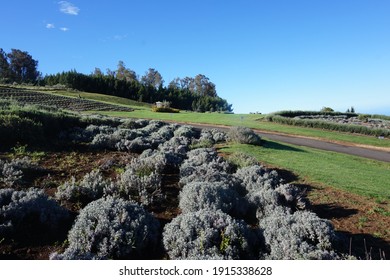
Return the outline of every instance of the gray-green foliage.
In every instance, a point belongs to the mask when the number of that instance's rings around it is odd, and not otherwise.
[[[263,233],[268,253],[266,256],[267,259],[327,259],[333,259],[338,258],[332,248],[332,242],[335,238],[335,234],[332,226],[329,221],[321,219],[314,213],[307,211],[297,211],[292,214],[286,207],[277,207],[265,217],[259,220],[259,226]]]
[[[31,159],[27,157],[21,158],[15,158],[9,161],[3,160],[0,159],[0,183],[4,183],[7,187],[11,187],[18,183],[22,182],[23,176],[23,171],[30,170],[35,171],[41,169],[36,164],[31,161]]]
[[[244,222],[236,220],[227,214],[219,210],[202,209],[202,210],[179,215],[166,225],[163,232],[163,242],[170,259],[247,259],[253,257],[253,251],[256,246],[256,241],[247,225]]]
[[[140,206],[132,202],[124,200],[120,198],[106,197],[92,202],[82,209],[73,226],[68,235],[69,247],[61,254],[55,253],[51,255],[51,259],[119,259],[141,257],[146,255],[157,247],[159,238],[159,222],[150,214]]]
[[[284,184],[278,175],[276,171],[272,171],[258,165],[238,169],[234,176],[240,180],[247,191],[247,199],[258,219],[261,219],[271,213],[276,208],[283,205],[295,210],[302,210],[307,208],[308,202],[301,191],[296,186],[288,184]]]
[[[218,209],[226,213],[237,216],[243,216],[247,209],[247,203],[237,192],[234,188],[222,182],[193,182],[185,185],[179,195],[179,206],[183,213],[195,212],[202,209],[218,210]]]
[[[156,169],[160,167],[155,165],[155,162],[151,161],[146,158],[142,158],[133,160],[126,168],[125,172],[121,174],[120,181],[116,189],[111,189],[109,194],[130,198],[139,202],[144,205],[148,205],[152,203],[158,199],[162,199],[161,190],[162,179],[158,169]]]
[[[235,180],[229,173],[232,167],[222,158],[217,155],[215,149],[207,148],[200,148],[191,151],[187,153],[188,159],[185,160],[180,167],[180,184],[184,185],[188,183],[196,181],[211,182],[223,182],[230,185],[235,184]]]
[[[10,234],[16,233],[16,234],[32,228],[39,230],[55,230],[59,227],[60,223],[69,217],[68,211],[61,207],[55,200],[50,198],[41,190],[34,188],[30,188],[26,190],[17,191],[13,189],[8,188],[6,189],[0,189],[0,236]]]
[[[11,187],[15,184],[20,181],[23,175],[23,172],[19,169],[16,168],[10,163],[0,160],[0,182],[4,183],[6,186]]]
[[[104,190],[108,187],[110,183],[104,179],[99,170],[94,170],[86,174],[80,182],[76,182],[76,179],[73,177],[58,188],[55,195],[56,199],[63,201],[80,202],[86,204],[103,196]]]
[[[227,135],[228,135],[228,139],[233,142],[241,143],[242,144],[261,145],[261,137],[255,133],[252,129],[245,127],[233,127],[231,128],[230,128]]]

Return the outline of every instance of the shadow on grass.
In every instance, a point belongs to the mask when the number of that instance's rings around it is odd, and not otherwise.
[[[264,140],[263,138],[261,146],[268,149],[280,150],[285,151],[301,152],[305,152],[304,150],[286,145],[268,140]]]

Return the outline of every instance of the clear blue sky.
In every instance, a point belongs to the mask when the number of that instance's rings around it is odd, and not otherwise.
[[[232,103],[235,113],[261,112],[265,113],[285,109],[320,110],[324,105],[343,112],[352,105],[358,112],[390,114],[390,0],[384,0],[214,0],[129,0],[89,1],[85,0],[55,1],[12,0],[2,2],[0,22],[1,29],[0,46],[7,52],[14,48],[29,52],[39,63],[39,71],[50,74],[73,69],[89,75],[97,66],[104,71],[108,68],[114,70],[119,60],[123,60],[126,66],[142,76],[148,68],[154,68],[162,74],[166,85],[176,77],[194,76],[200,73],[206,75],[216,86],[218,94]]]

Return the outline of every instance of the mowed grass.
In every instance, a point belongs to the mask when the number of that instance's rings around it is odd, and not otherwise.
[[[320,150],[315,149],[284,144],[272,141],[265,140],[262,147],[249,145],[235,144],[230,144],[221,148],[220,151],[227,154],[240,152],[253,156],[259,161],[267,165],[277,168],[288,170],[292,172],[299,177],[299,180],[324,186],[328,186],[360,195],[376,199],[380,201],[390,202],[390,164],[348,155]]]

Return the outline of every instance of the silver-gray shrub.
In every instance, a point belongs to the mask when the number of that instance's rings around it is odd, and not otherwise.
[[[80,182],[76,182],[76,180],[73,176],[69,181],[67,181],[62,185],[58,187],[55,195],[56,199],[63,201],[80,202],[84,205],[103,196],[105,188],[107,188],[110,183],[104,179],[100,171],[98,170],[94,170],[86,174]]]
[[[180,167],[180,184],[183,185],[194,181],[215,182],[222,182],[226,183],[230,185],[236,185],[236,179],[229,174],[232,168],[232,166],[228,163],[221,157],[218,156],[215,149],[207,148],[202,148],[193,150],[187,153],[188,159],[185,160]]]
[[[214,148],[199,148],[189,151],[187,154],[188,159],[186,161],[187,164],[196,165],[201,165],[205,163],[207,163],[213,160],[218,158],[218,154]]]
[[[230,128],[227,134],[229,142],[230,141],[235,142],[243,144],[260,145],[261,145],[261,137],[255,133],[252,129],[246,127],[242,127],[238,126],[239,127],[234,127]]]
[[[120,139],[118,136],[118,135],[111,134],[99,133],[93,139],[91,143],[92,146],[96,148],[107,149],[115,149],[116,147],[116,143],[121,140]]]
[[[164,142],[169,140],[170,139],[174,136],[174,133],[177,128],[177,125],[175,124],[171,124],[169,125],[165,125],[161,127],[158,131],[150,133],[150,137],[153,139],[159,140]]]
[[[179,126],[174,132],[174,136],[177,137],[183,136],[184,137],[189,138],[193,138],[199,136],[199,133],[194,127],[186,125],[181,125],[183,126]]]
[[[20,182],[23,176],[23,172],[19,169],[14,167],[15,166],[11,163],[10,163],[0,160],[0,182],[4,183],[6,186],[11,187],[15,185],[16,183]]]
[[[274,188],[283,182],[279,176],[276,171],[268,169],[260,165],[254,165],[252,166],[244,167],[237,170],[234,176],[242,181],[248,192],[253,192],[260,188],[264,185]]]
[[[233,216],[239,217],[243,217],[247,210],[247,203],[234,188],[223,182],[193,182],[185,185],[179,195],[179,206],[183,214],[184,213],[195,212],[202,209],[218,210],[218,209]]]
[[[300,190],[296,186],[288,184],[283,184],[283,181],[278,176],[277,172],[269,170],[258,165],[238,169],[234,176],[240,180],[247,191],[247,199],[251,206],[253,212],[255,212],[258,220],[266,216],[276,208],[280,206],[287,206],[293,210],[306,209],[308,205],[308,201]]]
[[[187,156],[188,150],[189,152],[190,139],[186,137],[182,136],[177,137],[176,135],[169,140],[163,143],[158,146],[157,150],[165,155],[167,162],[168,165],[175,166],[179,166]]]
[[[220,130],[216,129],[202,129],[199,139],[201,141],[206,141],[204,140],[210,141],[214,144],[222,142],[225,142],[227,138],[227,134],[224,132]]]
[[[4,183],[7,187],[11,187],[18,183],[21,183],[23,178],[23,173],[26,171],[37,171],[42,169],[36,164],[32,162],[30,158],[26,157],[21,158],[15,158],[9,161],[1,160],[0,158],[0,182]]]
[[[115,146],[118,150],[123,151],[127,151],[135,153],[140,153],[152,147],[151,141],[148,137],[144,136],[146,137],[138,137],[132,140],[126,140],[122,139],[118,142],[116,142]]]
[[[171,259],[248,259],[252,258],[256,247],[257,240],[245,222],[237,220],[219,210],[202,209],[202,210],[179,215],[164,227],[163,236],[164,247]]]
[[[26,190],[17,191],[13,189],[8,188],[6,189],[0,189],[0,236],[4,236],[21,233],[32,228],[48,231],[57,230],[61,223],[69,217],[69,212],[58,204],[55,200],[48,197],[43,191],[35,188],[30,188]]]
[[[151,166],[151,168],[155,171],[160,174],[162,174],[168,163],[168,160],[165,154],[159,151],[150,149],[146,149],[148,150],[143,151],[137,159],[132,159],[132,164],[147,164],[147,166]]]
[[[216,160],[197,166],[195,166],[185,163],[184,162],[180,168],[180,185],[184,185],[194,181],[213,182],[221,182],[225,184],[229,185],[233,187],[240,185],[240,181],[230,174],[228,172],[230,168],[230,165],[224,161]]]
[[[332,248],[332,243],[335,238],[335,234],[332,226],[330,222],[320,218],[314,213],[306,211],[297,211],[292,214],[284,207],[277,207],[270,214],[259,221],[259,226],[262,231],[268,252],[265,259],[274,259],[276,260],[287,259],[291,260],[296,259],[335,259],[338,258]]]
[[[68,234],[68,241],[69,245],[65,252],[61,254],[55,253],[51,255],[51,259],[120,259],[144,257],[149,253],[154,251],[159,242],[159,222],[150,214],[140,206],[132,202],[120,198],[106,197],[92,202],[81,210],[73,226]]]
[[[282,204],[296,210],[304,210],[308,208],[310,204],[309,201],[305,195],[303,191],[296,186],[291,184],[281,184],[274,190],[279,193],[282,198]]]
[[[150,120],[147,126],[137,129],[137,131],[140,136],[150,136],[153,132],[157,132],[160,128],[166,125],[164,122],[156,120]]]
[[[142,159],[134,159],[126,168],[125,172],[121,174],[117,189],[110,189],[112,193],[107,194],[117,195],[126,198],[131,198],[131,199],[139,202],[144,205],[149,205],[163,198],[161,190],[162,183],[162,179],[161,175],[157,172],[156,167],[153,162],[148,160]]]
[[[134,129],[141,128],[149,124],[149,122],[148,120],[138,119],[122,119],[122,123],[118,126],[118,128],[125,129]]]

